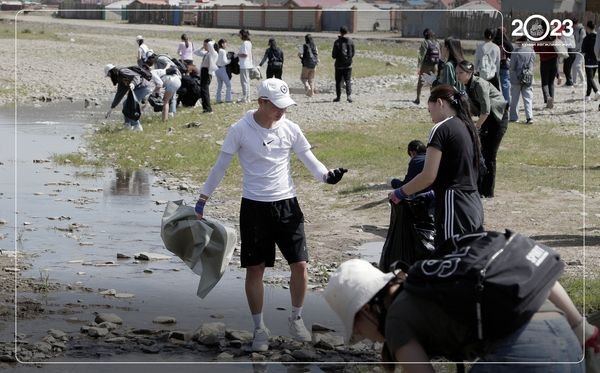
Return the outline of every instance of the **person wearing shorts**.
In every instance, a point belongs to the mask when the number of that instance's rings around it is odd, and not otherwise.
[[[308,280],[307,263],[308,259],[303,214],[296,198],[295,186],[292,180],[290,161],[293,151],[318,181],[336,185],[347,170],[340,168],[329,171],[314,155],[309,144],[299,126],[285,117],[286,109],[295,103],[290,96],[288,85],[280,79],[270,78],[261,82],[258,91],[258,109],[248,111],[238,122],[231,126],[221,148],[221,152],[206,181],[195,209],[198,219],[203,218],[205,204],[222,179],[233,156],[237,153],[243,173],[243,189],[240,213],[241,251],[241,266],[246,269],[245,290],[255,329],[252,345],[252,351],[268,351],[270,333],[264,322],[262,313],[264,293],[263,278],[265,267],[274,267],[276,244],[290,266],[290,290],[293,308],[289,320],[289,330],[292,337],[303,342],[311,341],[311,336],[305,326],[301,316]]]

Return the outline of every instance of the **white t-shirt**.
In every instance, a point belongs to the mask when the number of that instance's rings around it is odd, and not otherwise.
[[[248,40],[246,40],[242,42],[238,54],[245,54],[248,56],[246,57],[239,57],[239,61],[240,69],[250,69],[254,67],[253,63],[252,50],[252,43]]]
[[[254,119],[255,109],[247,112],[240,121],[231,126],[220,151],[230,154],[238,154],[243,172],[243,197],[254,201],[271,202],[295,197],[296,193],[294,184],[291,177],[290,163],[292,151],[296,153],[306,152],[311,147],[298,125],[284,117],[268,130],[260,126]]]

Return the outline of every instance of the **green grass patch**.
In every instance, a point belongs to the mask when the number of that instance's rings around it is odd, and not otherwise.
[[[584,279],[580,276],[574,276],[563,276],[560,280],[561,285],[563,286],[578,309],[582,309],[584,314],[588,315],[595,312],[600,311],[600,278],[586,278],[584,287]],[[585,306],[584,303],[584,288],[585,290]]]
[[[517,124],[510,124],[501,145],[498,157],[497,183],[500,189],[509,189],[515,191],[529,191],[541,186],[564,190],[581,190],[583,185],[584,170],[583,166],[584,154],[584,139],[580,136],[568,136],[558,135],[552,131],[553,124],[540,122],[532,126],[525,126]],[[600,153],[591,149],[600,149],[600,138],[586,138],[585,142],[586,150],[586,165],[600,164]],[[589,192],[600,191],[600,171],[586,167],[586,187]],[[567,148],[569,156],[565,156]]]
[[[60,154],[55,153],[49,158],[54,162],[59,165],[85,166],[100,167],[106,166],[106,162],[102,160],[88,158],[83,155],[78,153],[74,153]]]

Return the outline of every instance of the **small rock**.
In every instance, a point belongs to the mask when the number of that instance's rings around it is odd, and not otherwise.
[[[117,259],[129,259],[132,258],[128,255],[120,253],[117,253]]]
[[[181,331],[173,331],[169,333],[168,338],[169,339],[173,339],[181,341],[185,341],[189,340],[190,337],[188,333]]]
[[[141,349],[142,352],[150,354],[157,354],[161,351],[161,347],[156,345],[151,345],[153,346],[142,346]]]
[[[318,323],[313,323],[311,328],[313,333],[316,332],[335,332],[335,329],[331,328],[327,326],[322,325]]]
[[[232,360],[234,357],[234,355],[228,352],[222,352],[221,354],[217,355],[216,359],[220,361],[228,360]]]
[[[108,335],[109,331],[108,329],[97,327],[90,327],[88,330],[87,334],[91,337],[98,338]]]
[[[114,296],[116,294],[116,290],[114,289],[109,289],[101,291],[100,290],[100,294],[103,295]]]
[[[103,328],[104,328],[110,331],[114,330],[118,328],[118,324],[117,326],[116,324],[111,322],[106,321],[99,324],[98,327]]]
[[[134,298],[135,296],[134,294],[128,293],[117,293],[113,296],[115,296],[115,298],[122,299]]]
[[[292,352],[292,355],[296,360],[301,361],[314,361],[317,357],[316,353],[313,352],[308,350],[296,350]]]
[[[154,323],[161,324],[173,324],[177,323],[176,318],[168,316],[159,316],[155,318],[154,318],[152,322]]]
[[[95,322],[99,324],[106,321],[106,322],[110,322],[112,323],[122,325],[123,321],[120,317],[113,313],[101,313],[96,316],[95,321]]]
[[[49,331],[48,329],[48,334],[57,339],[63,339],[67,337],[66,333],[60,330],[56,329],[50,329]]]
[[[213,323],[204,323],[194,334],[193,339],[204,345],[217,345],[224,338],[225,334],[225,324],[220,322]]]
[[[225,337],[230,340],[234,340],[247,341],[251,340],[253,338],[253,334],[247,331],[241,330],[226,330]]]
[[[114,338],[110,338],[103,340],[107,343],[118,344],[124,344],[128,342],[127,338],[123,337],[112,337]]]
[[[171,256],[160,254],[144,252],[141,252],[134,256],[134,259],[141,260],[148,260],[146,261],[155,260],[168,260],[172,257]]]

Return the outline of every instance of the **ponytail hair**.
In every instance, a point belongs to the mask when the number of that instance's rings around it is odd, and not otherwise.
[[[181,35],[181,41],[182,39],[185,43],[186,48],[190,47],[189,46],[189,43],[187,35],[185,33]]]
[[[432,89],[428,102],[435,102],[439,99],[446,100],[456,112],[456,117],[460,119],[466,126],[473,142],[474,160],[474,166],[476,170],[479,170],[481,146],[477,130],[472,120],[469,104],[469,99],[467,93],[464,91],[458,91],[454,86],[448,85],[439,85]]]

